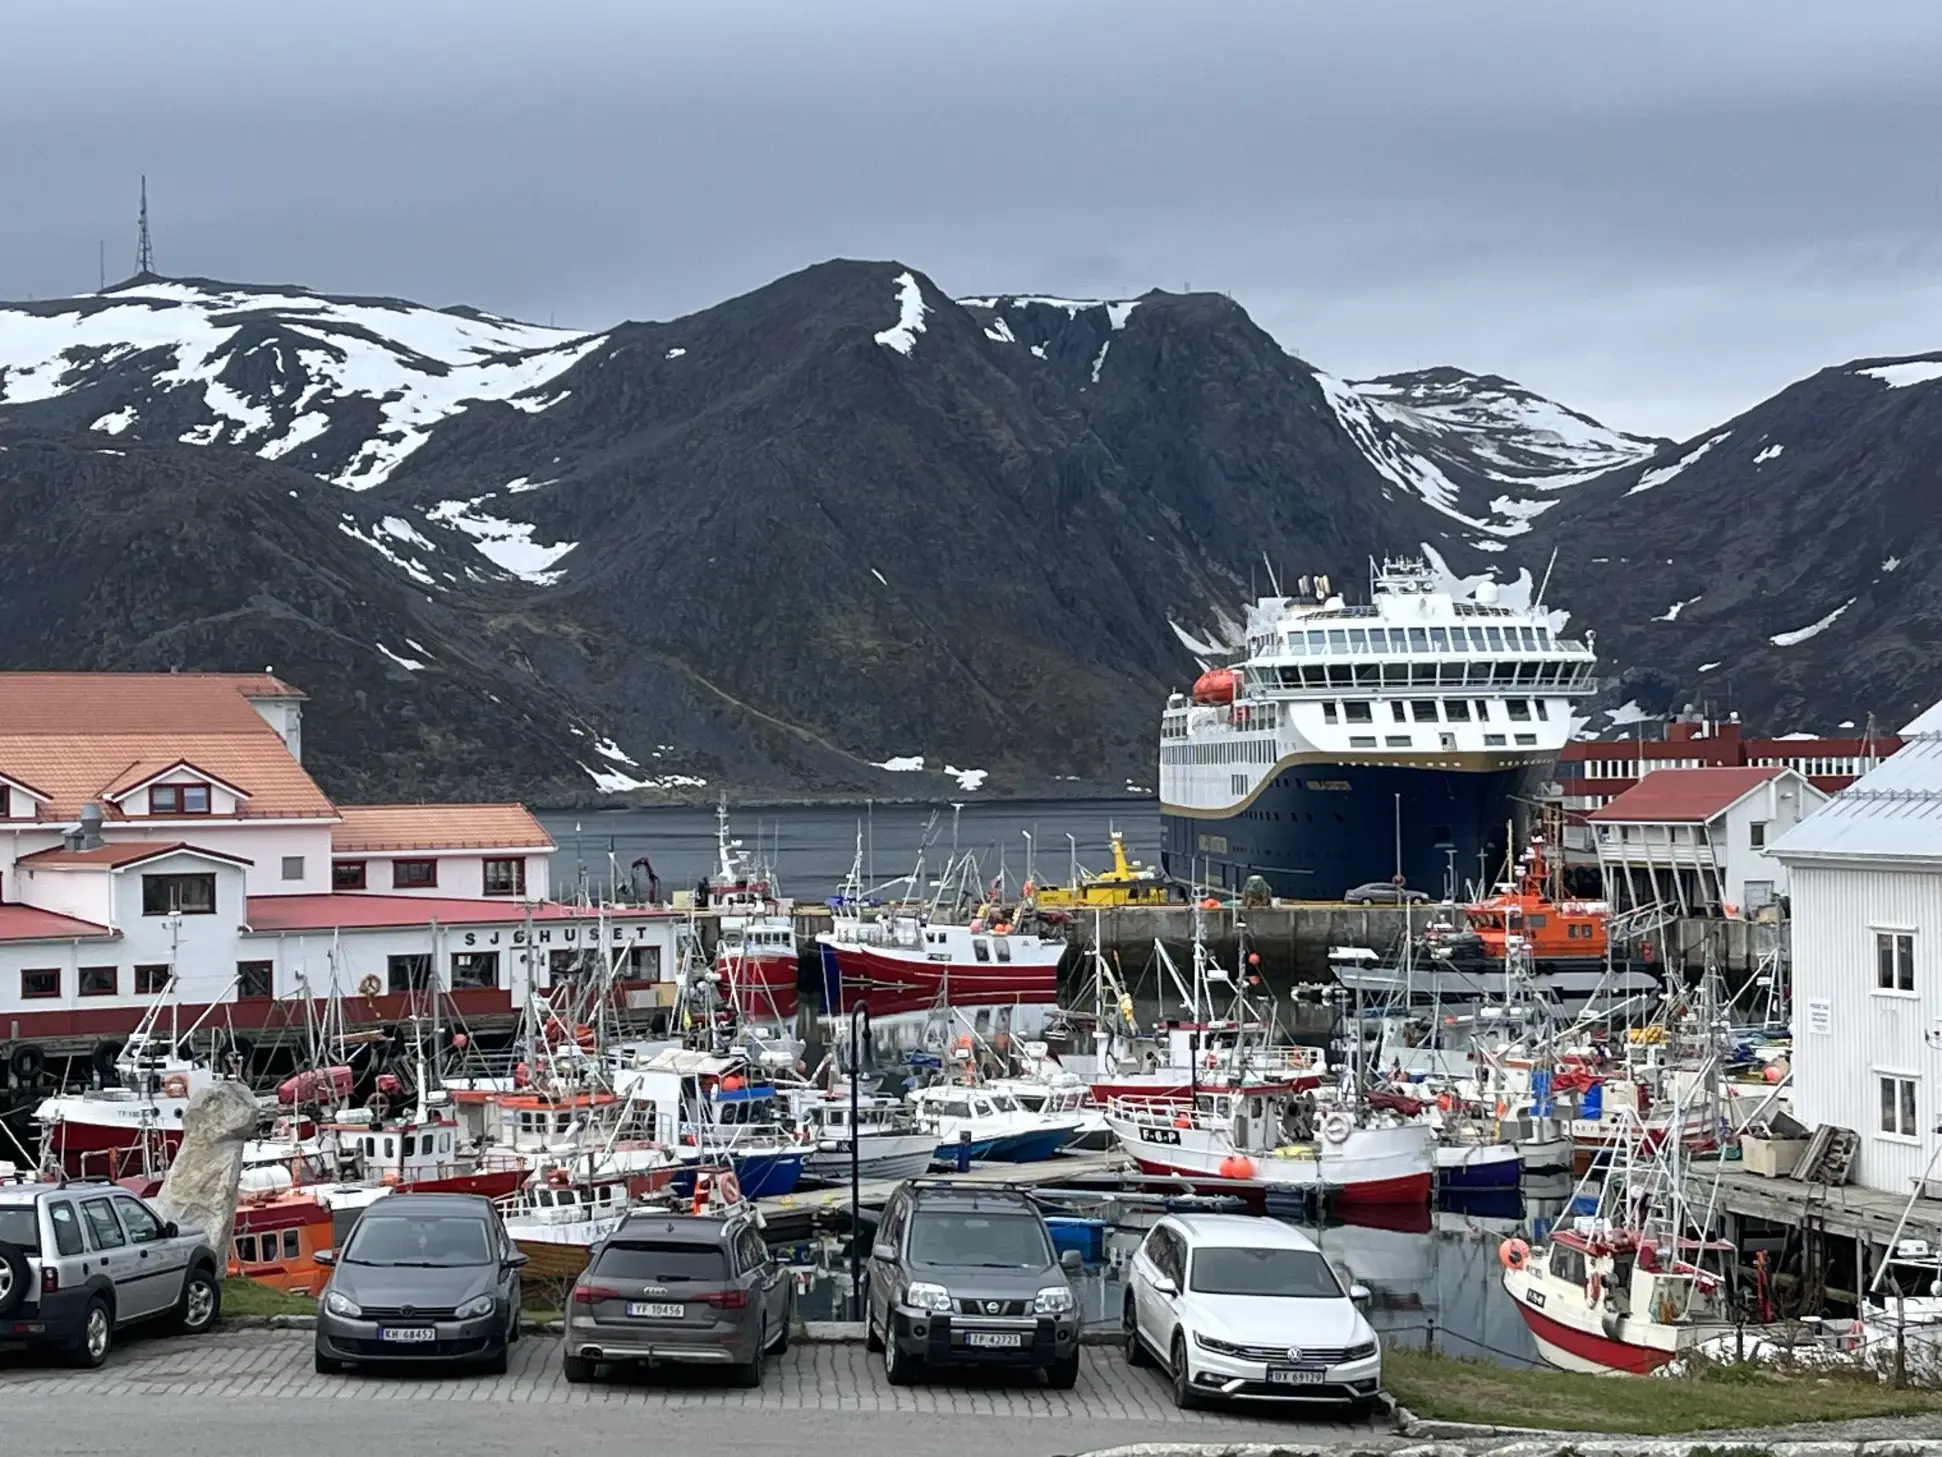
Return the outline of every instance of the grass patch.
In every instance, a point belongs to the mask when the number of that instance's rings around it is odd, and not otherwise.
[[[312,1296],[287,1293],[264,1283],[243,1277],[224,1279],[221,1294],[222,1316],[227,1317],[259,1317],[277,1315],[315,1315],[318,1301]]]
[[[1782,1373],[1749,1366],[1705,1367],[1691,1376],[1642,1378],[1594,1376],[1530,1368],[1518,1369],[1418,1351],[1392,1349],[1384,1352],[1384,1382],[1397,1400],[1421,1418],[1507,1426],[1651,1436],[1887,1416],[1942,1415],[1942,1393],[1893,1389],[1870,1376],[1824,1372]]]

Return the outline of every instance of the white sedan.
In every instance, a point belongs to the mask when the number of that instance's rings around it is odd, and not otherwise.
[[[1176,1403],[1185,1409],[1209,1399],[1349,1403],[1360,1415],[1373,1408],[1382,1382],[1378,1339],[1357,1305],[1368,1295],[1359,1285],[1345,1291],[1325,1257],[1301,1231],[1272,1219],[1230,1215],[1171,1215],[1156,1223],[1130,1266],[1123,1318],[1128,1361],[1135,1366],[1156,1360],[1171,1377]]]

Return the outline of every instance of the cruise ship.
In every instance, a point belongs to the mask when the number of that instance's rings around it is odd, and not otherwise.
[[[1239,890],[1256,875],[1279,897],[1334,900],[1356,886],[1403,876],[1404,885],[1436,897],[1461,895],[1469,884],[1488,885],[1503,862],[1508,834],[1522,826],[1539,801],[1570,731],[1573,702],[1595,690],[1593,641],[1561,638],[1541,605],[1521,610],[1499,604],[1496,586],[1486,581],[1470,599],[1453,596],[1420,560],[1389,560],[1371,571],[1370,603],[1350,606],[1321,580],[1312,594],[1258,598],[1248,609],[1239,660],[1204,671],[1190,693],[1173,693],[1162,715],[1159,757],[1163,870],[1176,881]]]

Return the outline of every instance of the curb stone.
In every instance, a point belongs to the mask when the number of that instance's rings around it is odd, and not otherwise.
[[[1730,1437],[1702,1434],[1687,1438],[1630,1438],[1602,1434],[1544,1433],[1534,1438],[1502,1443],[1483,1441],[1433,1441],[1389,1449],[1384,1457],[1530,1457],[1692,1457],[1696,1454],[1737,1453],[1767,1457],[1942,1457],[1942,1440],[1928,1438],[1778,1441],[1737,1441]],[[1249,1444],[1142,1443],[1097,1450],[1082,1457],[1342,1457],[1344,1446],[1293,1443]],[[1484,1433],[1492,1429],[1476,1426],[1471,1430]]]

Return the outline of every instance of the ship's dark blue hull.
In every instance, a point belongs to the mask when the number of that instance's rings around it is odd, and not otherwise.
[[[1475,771],[1396,765],[1309,763],[1280,768],[1251,800],[1225,814],[1185,814],[1162,805],[1162,867],[1172,879],[1240,890],[1250,876],[1260,875],[1278,897],[1333,901],[1360,884],[1391,880],[1398,868],[1398,825],[1400,808],[1400,869],[1408,886],[1440,898],[1452,874],[1459,894],[1475,881],[1486,886],[1502,877],[1509,825],[1520,836],[1552,771],[1549,762]]]

